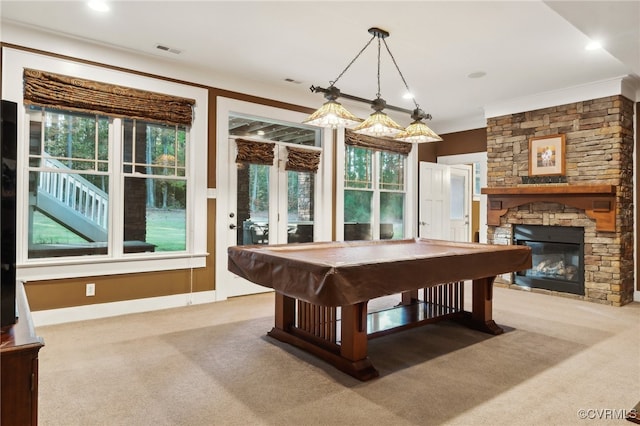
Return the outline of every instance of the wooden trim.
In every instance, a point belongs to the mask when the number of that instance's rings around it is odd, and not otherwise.
[[[612,185],[569,185],[567,186],[539,186],[505,187],[482,188],[480,193],[488,195],[487,224],[491,226],[500,226],[500,219],[509,209],[534,202],[550,202],[562,204],[584,210],[587,216],[596,221],[596,231],[615,232],[616,227],[615,215],[616,211],[616,187]]]
[[[223,97],[258,104],[282,109],[311,114],[314,110],[313,108],[305,107],[298,105],[274,100],[266,98],[227,90],[213,87],[209,87],[211,97]]]
[[[638,145],[640,144],[640,102],[635,102],[635,134],[636,132],[635,141],[635,153],[636,157],[635,160],[636,170],[638,165],[640,164],[640,150]],[[635,211],[635,221],[640,220],[640,209],[639,205],[640,195],[640,177],[637,172],[636,172],[634,185],[635,191]],[[635,269],[636,291],[640,292],[640,262],[636,260]],[[636,244],[635,251],[637,260],[640,257],[640,236],[638,233],[638,228],[636,223],[634,229],[636,240]]]
[[[161,80],[205,89],[209,88],[209,86],[168,77],[146,72],[139,71],[94,61],[88,60],[66,55],[58,54],[37,49],[4,42],[0,42],[0,46],[51,57],[55,58],[99,67],[122,72]]]
[[[0,76],[3,75],[3,59],[4,53],[3,51],[4,43],[0,42]],[[0,83],[0,99],[4,99],[2,92],[2,87],[3,85],[1,80]]]
[[[616,187],[613,185],[606,185],[578,185],[556,186],[528,186],[482,188],[480,193],[488,195],[542,195],[546,194],[553,195],[560,195],[567,194],[576,195],[581,194],[585,195],[594,194],[599,194],[616,195]]]

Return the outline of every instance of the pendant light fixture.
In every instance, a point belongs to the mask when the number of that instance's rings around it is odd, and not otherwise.
[[[406,129],[395,136],[396,139],[405,142],[418,143],[442,141],[442,138],[439,136],[422,121],[424,119],[431,119],[430,115],[424,113],[416,104],[416,108],[410,117],[414,120]]]
[[[377,87],[376,98],[372,103],[371,107],[375,112],[370,115],[365,121],[355,127],[353,130],[356,133],[380,137],[392,137],[403,131],[403,127],[398,124],[384,113],[383,110],[386,106],[386,101],[381,98],[380,79],[380,62],[381,43],[385,38],[389,36],[388,32],[375,28],[370,28],[369,33],[378,40],[377,65]]]
[[[339,103],[335,100],[340,96],[340,90],[336,87],[331,85],[324,94],[327,101],[321,108],[317,110],[304,121],[304,123],[321,127],[335,128],[340,127],[350,127],[364,121],[357,117],[347,110]]]
[[[416,143],[440,141],[443,140],[424,123],[422,119],[431,119],[431,115],[424,113],[413,98],[415,107],[414,111],[388,105],[381,95],[380,84],[380,66],[381,46],[383,42],[386,49],[403,82],[408,93],[411,93],[405,79],[396,62],[385,40],[390,35],[387,31],[373,27],[368,30],[372,37],[338,76],[335,80],[330,81],[330,86],[326,89],[311,85],[312,92],[323,92],[327,101],[323,106],[306,119],[303,123],[324,127],[334,128],[339,127],[353,127],[353,132],[378,137],[389,137],[408,142]],[[375,38],[378,42],[377,67],[377,90],[376,97],[373,101],[341,93],[335,85],[342,76],[369,46]],[[364,121],[352,114],[336,101],[339,97],[370,103],[374,112]],[[405,129],[383,112],[385,108],[410,113],[413,122]]]

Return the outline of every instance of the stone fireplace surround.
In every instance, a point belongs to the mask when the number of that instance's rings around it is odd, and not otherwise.
[[[633,102],[621,95],[618,95],[514,114],[489,118],[487,122],[487,148],[488,166],[487,187],[482,191],[488,195],[488,243],[512,244],[512,226],[516,224],[584,227],[584,262],[585,294],[581,296],[536,289],[531,290],[583,299],[592,302],[621,306],[633,300],[633,131]],[[563,133],[566,138],[565,154],[566,174],[552,183],[524,183],[532,180],[529,176],[529,138]],[[607,202],[603,203],[601,198],[584,201],[581,195],[574,195],[580,204],[566,194],[577,191],[606,198]],[[496,279],[496,284],[521,289],[513,283],[513,274],[507,274]],[[534,194],[528,199],[522,197],[516,202],[509,202],[520,193]]]

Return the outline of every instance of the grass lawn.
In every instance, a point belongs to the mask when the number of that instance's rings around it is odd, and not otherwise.
[[[184,251],[186,248],[186,210],[175,210],[147,209],[147,242],[156,245],[156,251]]]
[[[186,248],[186,225],[185,210],[175,210],[147,209],[147,221],[146,242],[156,245],[156,252],[161,251],[184,251]],[[35,212],[33,220],[34,224],[33,242],[36,244],[75,244],[88,242],[86,240],[65,228],[39,212]]]

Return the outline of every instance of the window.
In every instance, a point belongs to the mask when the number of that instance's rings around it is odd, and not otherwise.
[[[28,259],[96,255],[113,255],[149,252],[178,252],[187,250],[187,190],[188,180],[186,151],[188,140],[188,128],[180,125],[168,125],[132,119],[117,119],[112,117],[41,107],[30,106],[28,110],[29,122],[29,162]],[[121,141],[121,148],[110,147],[109,141]]]
[[[187,130],[184,126],[160,124],[127,119],[123,121],[123,159],[122,168],[124,179],[123,199],[124,203],[124,252],[131,251],[136,247],[158,252],[186,250],[187,196],[186,148],[188,135]]]
[[[34,107],[28,109],[29,123],[29,179],[28,258],[54,257],[106,253],[108,238],[110,176],[108,146],[110,121],[107,117]]]
[[[351,145],[345,145],[344,198],[344,240],[386,239],[400,239],[404,237],[405,207],[406,190],[405,186],[406,172],[406,155],[389,151],[383,151]]]
[[[174,82],[14,49],[3,49],[3,97],[19,103],[18,128],[18,160],[22,165],[17,174],[17,279],[31,281],[185,269],[206,267],[207,254],[207,197],[211,195],[207,189],[207,138],[208,92],[205,88]],[[175,133],[178,145],[184,132],[184,147],[178,147],[171,177],[162,170],[148,176],[152,162],[134,157],[137,169],[133,174],[137,179],[155,180],[155,208],[162,209],[162,185],[158,186],[158,180],[185,181],[183,194],[168,186],[167,210],[178,209],[181,198],[186,204],[181,225],[183,236],[176,232],[164,232],[172,243],[178,241],[177,249],[154,239],[152,231],[164,229],[148,221],[144,225],[146,239],[129,237],[130,209],[125,208],[125,128],[127,119],[136,125],[136,152],[141,149],[141,127],[160,128]],[[74,208],[62,208],[62,201],[38,192],[38,185],[45,184],[58,187],[57,195]],[[79,217],[90,215],[91,221]]]

